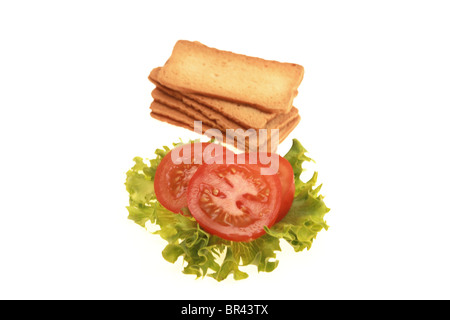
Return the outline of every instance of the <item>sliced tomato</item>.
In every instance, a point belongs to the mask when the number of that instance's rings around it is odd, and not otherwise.
[[[294,199],[295,191],[295,184],[293,168],[292,167],[288,160],[280,156],[279,161],[279,169],[278,174],[280,178],[281,182],[283,196],[281,205],[279,213],[277,218],[277,222],[283,219],[289,211],[292,205]]]
[[[254,164],[254,165],[266,168],[265,174],[276,174],[280,177],[282,192],[282,196],[280,210],[276,222],[277,222],[283,219],[290,209],[293,202],[295,191],[295,185],[293,168],[287,159],[277,154],[265,153],[244,153],[236,156],[237,160],[237,163]],[[270,162],[273,160],[278,160],[278,167],[274,163]]]
[[[186,193],[189,181],[202,163],[210,163],[214,162],[216,158],[221,158],[223,163],[226,159],[226,152],[233,152],[220,145],[212,143],[190,143],[175,148],[168,153],[161,161],[155,173],[155,179],[154,183],[156,199],[167,209],[176,213],[181,213],[181,209],[187,206],[187,198]]]
[[[278,175],[261,175],[258,169],[253,166],[242,164],[214,164],[200,166],[190,181],[187,193],[189,210],[200,226],[210,233],[230,241],[249,241],[265,234],[264,226],[271,227],[276,221],[280,207],[282,194],[280,180]]]

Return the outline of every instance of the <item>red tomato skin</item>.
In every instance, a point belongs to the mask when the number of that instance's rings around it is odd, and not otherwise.
[[[292,205],[294,199],[295,193],[295,184],[293,168],[292,167],[288,160],[280,156],[279,162],[280,164],[278,174],[280,177],[282,188],[283,195],[279,213],[276,222],[281,221],[286,215],[289,211]]]
[[[292,205],[294,199],[295,193],[295,183],[292,183],[287,191],[283,193],[282,203],[280,207],[279,213],[276,220],[276,223],[279,222],[286,216],[290,209]],[[284,189],[283,185],[282,188]]]

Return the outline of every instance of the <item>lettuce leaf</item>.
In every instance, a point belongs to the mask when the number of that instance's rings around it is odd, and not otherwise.
[[[125,185],[129,195],[128,218],[144,228],[148,222],[159,226],[159,230],[154,232],[162,237],[168,243],[162,252],[163,259],[174,264],[181,256],[184,261],[184,273],[198,277],[210,276],[218,281],[222,281],[232,274],[234,279],[238,280],[247,278],[248,274],[241,270],[241,266],[256,265],[258,272],[271,272],[277,267],[279,262],[276,258],[276,251],[281,251],[280,241],[284,240],[292,246],[296,252],[311,248],[313,241],[322,229],[329,229],[323,217],[329,210],[323,200],[323,196],[319,194],[321,185],[315,187],[318,175],[316,171],[307,182],[302,181],[300,177],[303,170],[303,162],[312,160],[305,155],[306,149],[294,138],[292,147],[284,157],[292,164],[294,172],[296,189],[293,204],[287,215],[279,222],[270,228],[265,228],[266,234],[250,242],[235,242],[222,239],[203,230],[186,209],[183,215],[174,213],[166,209],[156,200],[153,183],[156,169],[162,159],[171,149],[166,146],[155,151],[156,157],[147,163],[140,157],[134,158],[135,165],[127,172]]]

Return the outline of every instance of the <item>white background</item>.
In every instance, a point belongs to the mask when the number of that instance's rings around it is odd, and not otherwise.
[[[1,1],[0,11],[0,299],[420,299],[449,299],[450,276],[449,139],[450,77],[449,6],[447,1],[222,1]],[[287,247],[278,256],[280,264],[274,272],[266,274],[250,269],[250,278],[237,282],[230,278],[220,283],[210,278],[198,279],[181,273],[181,263],[171,265],[160,256],[165,242],[127,219],[128,195],[124,187],[125,173],[132,165],[133,156],[151,158],[155,149],[179,139],[197,138],[194,133],[152,120],[149,115],[152,85],[146,80],[150,70],[165,63],[178,39],[196,40],[213,47],[259,57],[302,64],[305,68],[305,77],[294,103],[300,110],[302,122],[281,146],[281,154],[289,150],[291,138],[298,138],[317,162],[311,169],[318,170],[326,202],[332,211],[325,217],[331,228],[319,234],[311,250],[298,253]]]

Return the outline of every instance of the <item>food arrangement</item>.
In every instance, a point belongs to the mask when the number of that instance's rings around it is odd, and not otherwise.
[[[127,173],[126,188],[130,196],[128,210],[130,219],[143,227],[148,223],[156,224],[160,229],[155,232],[168,242],[161,254],[166,260],[173,263],[182,257],[186,265],[182,272],[200,277],[209,276],[221,282],[231,274],[237,280],[247,278],[248,274],[240,270],[242,266],[255,265],[258,271],[271,272],[277,267],[276,252],[281,250],[280,241],[286,241],[296,252],[311,248],[312,243],[320,230],[328,228],[323,216],[329,211],[320,194],[321,185],[316,186],[318,175],[316,171],[308,181],[302,181],[303,164],[310,161],[305,149],[298,140],[294,139],[291,149],[284,157],[276,176],[268,176],[265,184],[272,183],[268,199],[252,204],[250,198],[246,204],[253,211],[251,217],[247,220],[239,218],[245,210],[239,212],[235,207],[237,201],[245,198],[246,193],[258,196],[260,189],[254,189],[259,171],[254,169],[264,164],[203,164],[188,166],[172,165],[169,160],[171,151],[182,146],[174,144],[175,148],[164,147],[155,151],[156,157],[146,162],[140,157],[134,158],[135,164]],[[225,201],[212,202],[202,198],[199,187],[202,183],[206,185],[203,191],[210,190],[208,196],[223,200],[223,194],[238,200],[233,203]],[[238,178],[237,182],[243,182],[232,187],[220,180],[220,175],[233,178],[233,167]],[[242,169],[246,174],[242,174],[237,171]],[[292,177],[285,173],[292,171]],[[204,205],[213,204],[209,209]],[[221,210],[214,214],[217,209]]]
[[[298,110],[292,104],[298,88],[303,78],[304,70],[300,65],[260,59],[210,48],[200,43],[180,40],[176,43],[171,56],[163,67],[153,68],[148,79],[156,86],[152,93],[151,117],[178,126],[194,130],[193,121],[198,120],[202,121],[204,131],[213,128],[221,131],[225,142],[227,129],[238,130],[279,129],[279,144],[284,140],[300,121]],[[258,130],[255,134],[259,145],[269,144],[268,150],[276,151],[276,147],[271,147],[271,134],[260,139]],[[242,145],[235,141],[234,146],[245,151],[257,151],[259,146],[252,146],[247,138]]]
[[[219,281],[226,279],[231,273],[236,280],[247,278],[248,274],[242,270],[242,266],[255,265],[258,271],[271,272],[278,264],[275,252],[281,250],[280,241],[284,240],[298,252],[310,248],[319,231],[328,228],[323,216],[329,211],[320,194],[321,185],[317,186],[317,172],[307,181],[302,181],[303,164],[311,160],[298,140],[294,138],[290,151],[283,157],[276,153],[278,144],[285,140],[300,121],[299,110],[292,105],[305,71],[301,65],[260,59],[208,47],[200,43],[181,40],[177,42],[170,57],[163,67],[154,68],[148,78],[156,86],[152,92],[151,118],[194,131],[210,138],[208,142],[193,141],[173,144],[173,149],[166,146],[155,151],[156,158],[146,161],[139,157],[134,158],[135,164],[127,173],[126,188],[129,194],[128,218],[145,228],[149,222],[160,227],[155,233],[168,242],[162,253],[166,260],[173,263],[181,257],[185,264],[183,272],[201,277],[210,276]],[[200,121],[200,132],[197,126]]]

